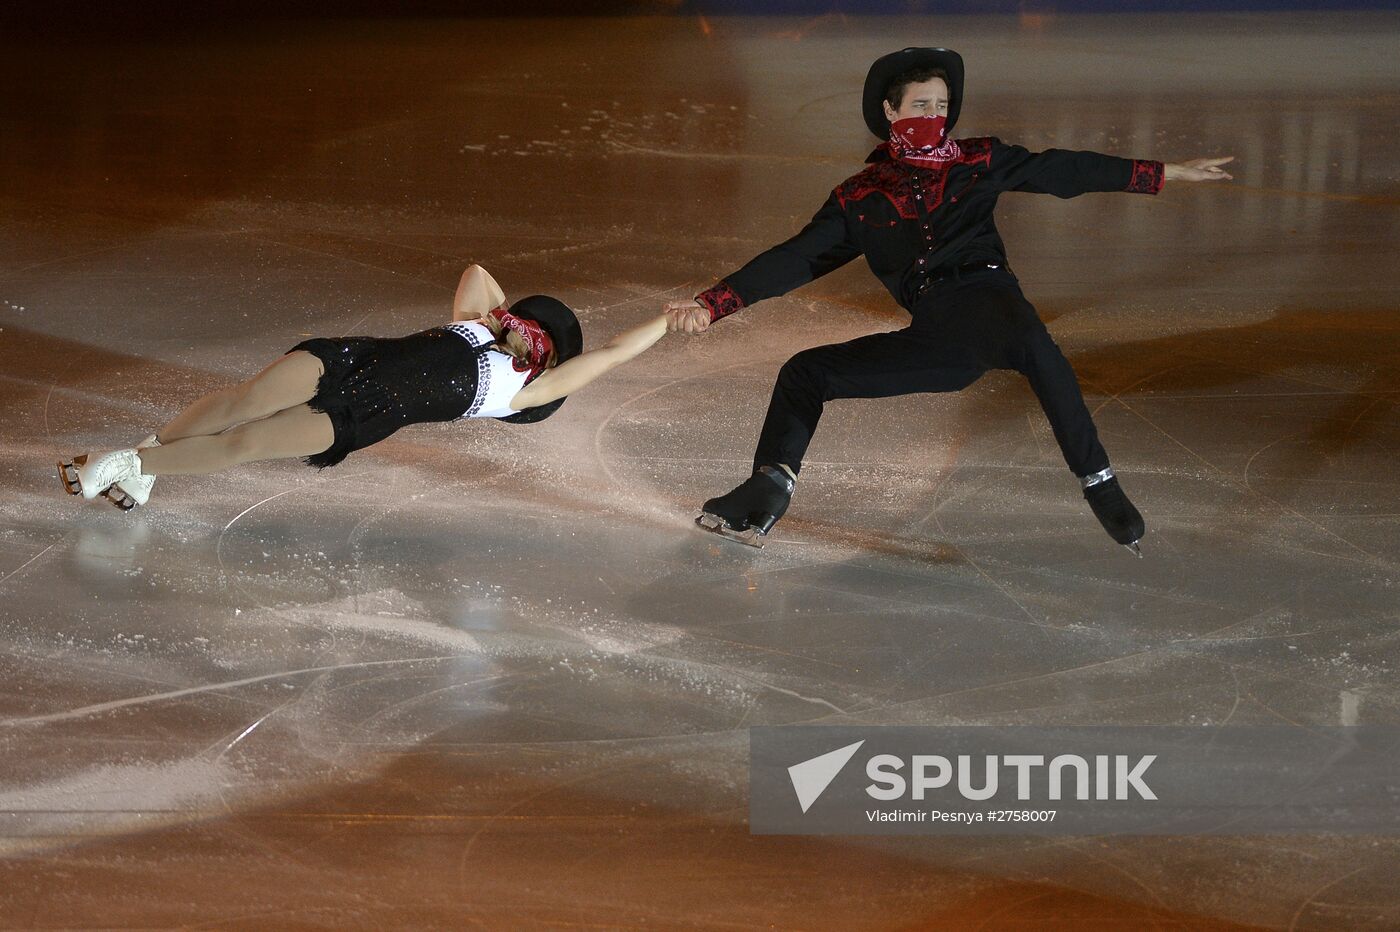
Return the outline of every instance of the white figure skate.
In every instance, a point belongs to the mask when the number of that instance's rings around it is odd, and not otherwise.
[[[133,507],[147,504],[156,476],[139,474],[135,477],[119,481],[100,494],[122,511],[130,511]],[[161,445],[153,433],[135,446],[138,451]]]
[[[134,449],[125,449],[98,455],[86,454],[75,457],[72,461],[59,463],[59,476],[68,494],[79,495],[89,501],[106,492],[113,484],[140,476],[141,466],[139,452]]]

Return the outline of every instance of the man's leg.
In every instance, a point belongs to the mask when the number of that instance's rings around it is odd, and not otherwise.
[[[1013,280],[999,276],[979,276],[964,281],[950,294],[941,312],[933,315],[948,337],[966,344],[988,368],[1014,369],[1027,377],[1047,417],[1069,469],[1080,479],[1085,498],[1099,521],[1114,540],[1141,556],[1137,543],[1146,531],[1142,516],[1126,496],[1113,473],[1071,366]]]
[[[819,346],[797,353],[782,366],[776,381],[754,459],[755,468],[779,463],[797,474],[827,401],[843,398],[875,398],[917,393],[958,391],[972,384],[986,370],[966,355],[951,355],[930,336],[908,329],[865,336],[844,343]]]
[[[946,298],[946,305],[934,314],[932,322],[943,341],[962,343],[987,369],[1013,369],[1026,377],[1041,406],[1069,468],[1079,478],[1107,469],[1109,462],[1071,365],[1013,279],[1005,276],[985,276],[965,281]]]
[[[927,335],[905,330],[862,337],[845,343],[818,347],[796,354],[780,369],[755,457],[754,473],[731,493],[706,501],[697,522],[701,527],[754,546],[761,546],[765,535],[786,510],[803,459],[826,402],[839,398],[874,398],[922,392],[956,391],[969,385],[985,371],[955,349],[952,353],[943,351]]]

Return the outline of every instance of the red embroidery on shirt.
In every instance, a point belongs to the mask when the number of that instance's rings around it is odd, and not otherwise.
[[[695,296],[695,300],[699,302],[709,310],[712,322],[737,311],[745,306],[743,301],[727,282],[722,281],[709,289]]]
[[[931,211],[942,205],[948,174],[955,165],[984,166],[990,163],[992,147],[991,138],[981,137],[956,141],[960,152],[959,157],[942,167],[918,169],[918,174],[925,179],[922,185],[911,184],[910,169],[894,159],[874,163],[838,186],[835,193],[842,207],[875,194],[886,197],[903,220],[914,220],[920,217],[918,193],[923,194],[924,210]],[[959,195],[972,186],[970,182],[958,191]]]
[[[1125,191],[1132,193],[1158,194],[1164,182],[1164,166],[1162,162],[1149,160],[1133,160],[1131,181]]]
[[[837,187],[836,196],[843,209],[850,202],[862,200],[874,194],[881,194],[889,200],[903,219],[915,219],[917,215],[913,194],[909,184],[907,172],[895,161],[885,161],[872,164]]]

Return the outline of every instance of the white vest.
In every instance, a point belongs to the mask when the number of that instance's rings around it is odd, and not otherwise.
[[[509,402],[525,384],[529,371],[515,371],[513,357],[494,348],[477,356],[478,382],[476,395],[470,407],[462,416],[466,418],[504,417],[518,412],[509,406]],[[453,322],[444,326],[477,347],[494,343],[496,339],[485,325],[474,322]]]

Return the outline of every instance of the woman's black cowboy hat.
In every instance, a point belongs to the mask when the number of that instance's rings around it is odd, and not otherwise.
[[[580,354],[583,350],[583,341],[580,323],[572,309],[557,299],[543,295],[532,295],[513,303],[509,308],[510,313],[518,317],[538,322],[549,335],[553,343],[558,364]],[[510,423],[530,423],[542,420],[553,414],[563,403],[565,399],[561,398],[541,406],[533,407],[499,419]]]
[[[863,116],[870,131],[879,138],[889,138],[890,124],[885,115],[883,105],[890,82],[901,74],[915,69],[940,68],[948,75],[949,104],[946,125],[950,133],[959,113],[963,94],[964,74],[963,60],[957,52],[942,48],[919,48],[911,47],[882,56],[871,66],[865,82],[863,96]]]

